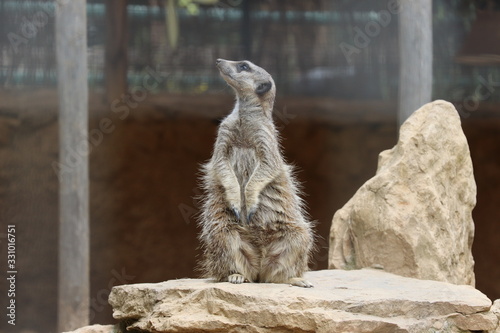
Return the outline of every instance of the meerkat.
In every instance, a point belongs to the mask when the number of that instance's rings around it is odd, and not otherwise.
[[[272,117],[276,89],[274,81],[269,73],[249,61],[232,61],[217,59],[216,64],[223,78],[236,94],[236,101],[232,112],[221,122],[211,159],[202,168],[203,205],[199,223],[201,227],[200,239],[204,257],[200,267],[206,277],[238,284],[244,282],[285,283],[302,287],[312,287],[311,283],[303,278],[303,273],[308,270],[308,262],[313,246],[312,224],[307,218],[292,167],[285,162],[281,152],[278,136]]]

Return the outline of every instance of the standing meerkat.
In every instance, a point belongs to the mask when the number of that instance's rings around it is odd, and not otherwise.
[[[280,150],[278,134],[272,119],[272,113],[275,97],[275,85],[271,75],[261,68],[248,61],[231,61],[219,59],[215,62],[222,77],[235,91],[236,101],[233,111],[223,120],[219,127],[212,157],[203,167],[203,207],[199,222],[202,229],[200,237],[204,257],[201,266],[204,276],[234,283],[253,282],[286,283],[302,287],[312,287],[311,283],[301,277],[308,268],[308,262],[313,246],[313,234],[310,223],[307,219],[292,168],[285,162]]]

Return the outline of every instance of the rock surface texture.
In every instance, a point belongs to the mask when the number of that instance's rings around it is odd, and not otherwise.
[[[92,326],[88,326],[80,328],[72,332],[67,332],[70,333],[119,333],[120,331],[119,327],[118,326],[110,325],[90,325]]]
[[[490,310],[493,314],[497,316],[498,322],[496,329],[491,331],[491,333],[500,333],[500,299],[496,299],[498,300],[495,300]]]
[[[467,140],[462,130],[459,115],[452,104],[439,100],[425,105],[414,113],[401,127],[398,141],[395,147],[380,153],[377,174],[365,183],[347,203],[334,214],[330,235],[329,268],[354,269],[366,267],[383,267],[386,271],[404,276],[462,284],[475,285],[475,279],[473,270],[474,262],[471,251],[474,232],[474,225],[471,214],[476,202],[476,187]]]
[[[492,301],[473,287],[426,280],[407,278],[372,269],[350,271],[332,270],[310,272],[305,275],[316,287],[309,289],[299,288],[281,284],[244,284],[216,283],[210,280],[192,279],[173,280],[156,284],[139,284],[114,287],[110,295],[109,301],[113,308],[114,318],[128,325],[128,329],[149,332],[325,332],[456,332],[482,330],[495,330],[499,319],[489,309]]]

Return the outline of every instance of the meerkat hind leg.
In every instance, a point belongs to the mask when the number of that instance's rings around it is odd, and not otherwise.
[[[270,233],[267,242],[262,251],[262,256],[260,278],[261,282],[278,283],[284,283],[307,288],[313,285],[302,277],[307,270],[308,255],[310,251],[311,241],[311,237],[307,227],[301,225],[289,223],[291,224],[282,224],[280,230],[274,233]]]

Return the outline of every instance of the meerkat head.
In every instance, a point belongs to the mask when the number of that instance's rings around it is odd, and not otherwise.
[[[254,102],[257,102],[261,104],[265,107],[269,107],[272,109],[275,97],[276,88],[273,80],[270,74],[262,68],[257,66],[249,61],[230,61],[222,59],[217,59],[216,63],[221,75],[228,84],[234,89],[239,100]]]

